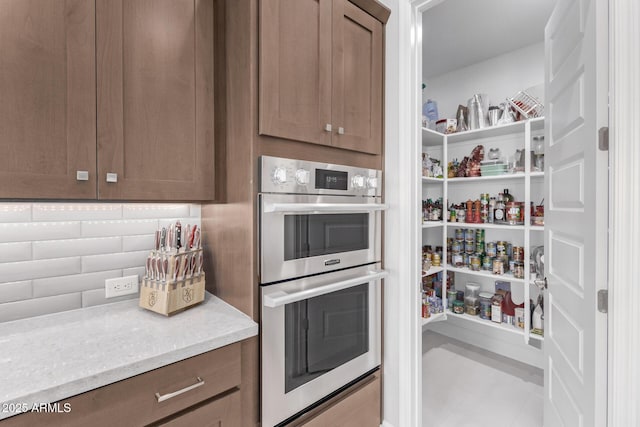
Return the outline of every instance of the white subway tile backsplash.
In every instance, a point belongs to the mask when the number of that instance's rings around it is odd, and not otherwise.
[[[139,281],[144,277],[145,273],[145,268],[143,267],[135,267],[131,268],[128,268],[123,270],[123,277],[134,275],[138,275],[138,281]]]
[[[145,260],[153,246],[155,231],[160,227],[166,227],[180,219],[185,230],[187,224],[201,226],[201,206],[197,204],[179,204],[76,202],[0,202],[0,322],[12,320],[137,297],[133,295],[111,299],[104,299],[104,279],[129,275],[143,277]]]
[[[0,304],[0,322],[5,322],[52,313],[80,308],[82,307],[82,298],[80,293],[73,293],[48,297],[32,299]]]
[[[82,292],[82,307],[87,307],[104,304],[112,303],[125,300],[139,298],[139,293],[121,296],[107,299],[105,296],[105,291],[102,289],[91,290]]]
[[[200,218],[201,216],[201,205],[199,204],[191,204],[190,207],[190,215],[191,217]]]
[[[149,251],[154,248],[155,234],[147,234],[149,235],[129,236],[122,236],[122,251],[127,252],[144,250]]]
[[[82,257],[82,273],[137,267],[144,266],[146,259],[149,254],[149,251],[140,251],[136,252],[118,253],[111,254],[87,256]]]
[[[0,284],[0,308],[2,307],[1,303],[5,303],[10,302],[28,299],[32,298],[32,281],[21,281],[19,282],[4,283]]]
[[[185,217],[190,216],[190,204],[140,204],[132,203],[132,204],[123,204],[123,218],[128,219],[143,219],[158,218]]]
[[[109,237],[107,238],[97,238],[75,239],[60,240],[40,241],[33,242],[33,260],[89,255],[104,254],[118,252],[122,251],[122,237]]]
[[[14,243],[6,243],[0,244],[0,263],[13,262],[26,261],[31,259],[32,253],[32,246],[31,242],[18,242]],[[0,277],[0,281],[2,280]]]
[[[74,257],[70,258],[64,258],[18,262],[0,264],[0,282],[8,282],[30,280],[39,278],[69,275],[81,272],[81,262],[80,257]]]
[[[91,273],[73,275],[69,276],[53,277],[41,279],[37,279],[33,281],[33,297],[37,298],[41,297],[71,293],[95,289],[100,289],[104,290],[106,279],[122,277],[122,270],[110,270]]]
[[[96,237],[119,236],[151,234],[157,230],[158,226],[158,219],[153,219],[151,220],[132,220],[110,221],[88,221],[82,223],[82,237]]]
[[[15,203],[9,202],[7,203],[0,203],[0,223],[15,222],[27,222],[31,220],[31,204],[27,203]]]
[[[85,221],[90,220],[113,220],[122,219],[122,205],[110,203],[109,204],[99,203],[34,203],[32,207],[32,215],[34,221],[62,221],[81,220]]]
[[[81,222],[32,222],[30,223],[8,223],[0,224],[0,243],[15,242],[20,242],[40,240],[80,238]]]

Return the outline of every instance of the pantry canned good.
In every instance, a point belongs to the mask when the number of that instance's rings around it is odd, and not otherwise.
[[[462,301],[456,300],[453,303],[453,312],[457,314],[463,314],[464,312],[464,304]]]
[[[456,299],[457,294],[455,290],[451,290],[447,291],[447,306],[449,310],[452,310],[453,308],[453,304]]]
[[[489,320],[491,319],[491,299],[494,295],[489,292],[481,292],[479,295],[479,315],[482,319]]]
[[[499,256],[506,255],[507,253],[507,242],[505,241],[497,241],[496,244],[496,255]]]
[[[497,258],[493,260],[493,266],[492,270],[493,274],[500,275],[504,274],[504,267],[502,259],[498,258]]]
[[[455,232],[455,239],[458,241],[463,241],[464,239],[464,229],[456,229]]]
[[[493,264],[493,257],[486,255],[483,259],[483,270],[487,270],[488,271],[492,270]]]
[[[524,329],[525,324],[524,309],[525,308],[517,307],[515,309],[515,318],[516,326],[519,328]]]
[[[459,254],[461,251],[461,242],[457,240],[456,240],[452,243],[451,248],[452,253],[457,254]]]
[[[465,232],[465,240],[469,241],[470,240],[474,240],[475,236],[475,230],[473,229],[467,229]]]
[[[519,202],[508,202],[506,205],[506,212],[505,214],[507,223],[510,225],[522,224],[524,222],[520,219],[523,217],[523,203]]]
[[[473,254],[475,251],[475,243],[473,239],[469,240],[465,240],[465,252],[468,254]]]
[[[487,242],[485,246],[487,256],[491,257],[495,257],[496,255],[496,243],[494,242]]]
[[[512,258],[516,261],[524,261],[524,249],[523,247],[513,246],[512,249]]]
[[[492,297],[491,302],[491,321],[498,323],[502,323],[502,311],[501,307],[503,299],[504,298],[500,295],[497,294]]]
[[[431,258],[433,267],[434,266],[441,266],[441,258],[439,254],[437,253],[432,253]]]
[[[481,261],[479,256],[475,255],[471,255],[470,258],[470,266],[471,270],[475,271],[479,271],[481,267]]]
[[[524,268],[524,262],[520,261],[516,261],[515,263],[514,261],[514,266],[513,273],[515,278],[519,278],[520,279],[524,278],[525,269]]]
[[[476,247],[475,251],[477,254],[481,254],[484,253],[485,249],[484,250],[485,245],[484,242],[476,242]]]

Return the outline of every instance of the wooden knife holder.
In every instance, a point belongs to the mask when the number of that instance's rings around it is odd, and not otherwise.
[[[159,256],[167,259],[169,267],[166,276],[166,280],[144,277],[141,283],[139,306],[166,316],[171,316],[203,301],[205,293],[205,275],[203,270],[199,275],[195,273],[188,277],[173,277],[177,266],[184,262],[188,262],[195,257],[196,261],[202,254],[202,248],[176,253],[152,253],[153,256]]]

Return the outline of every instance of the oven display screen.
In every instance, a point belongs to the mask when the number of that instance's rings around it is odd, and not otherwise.
[[[326,170],[320,169],[315,169],[315,188],[318,189],[343,190],[347,190],[348,186],[348,173],[346,172]]]

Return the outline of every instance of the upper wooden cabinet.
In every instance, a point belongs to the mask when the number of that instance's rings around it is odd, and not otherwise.
[[[212,200],[214,195],[214,134],[213,0],[96,0],[98,187],[99,199],[162,200]],[[117,182],[107,182],[107,174],[117,174]]]
[[[263,0],[260,4],[260,134],[325,145],[373,154],[382,153],[383,24],[346,0]]]
[[[0,198],[94,198],[96,194],[96,141],[95,120],[96,108],[95,85],[95,13],[93,0],[59,1],[3,0],[0,6],[0,152]],[[88,181],[77,181],[77,171],[87,171]]]
[[[103,199],[134,200],[213,200],[214,193],[214,0],[79,0],[67,1],[3,0],[0,9],[0,151],[0,198]],[[107,182],[107,173],[117,174],[117,182]]]

